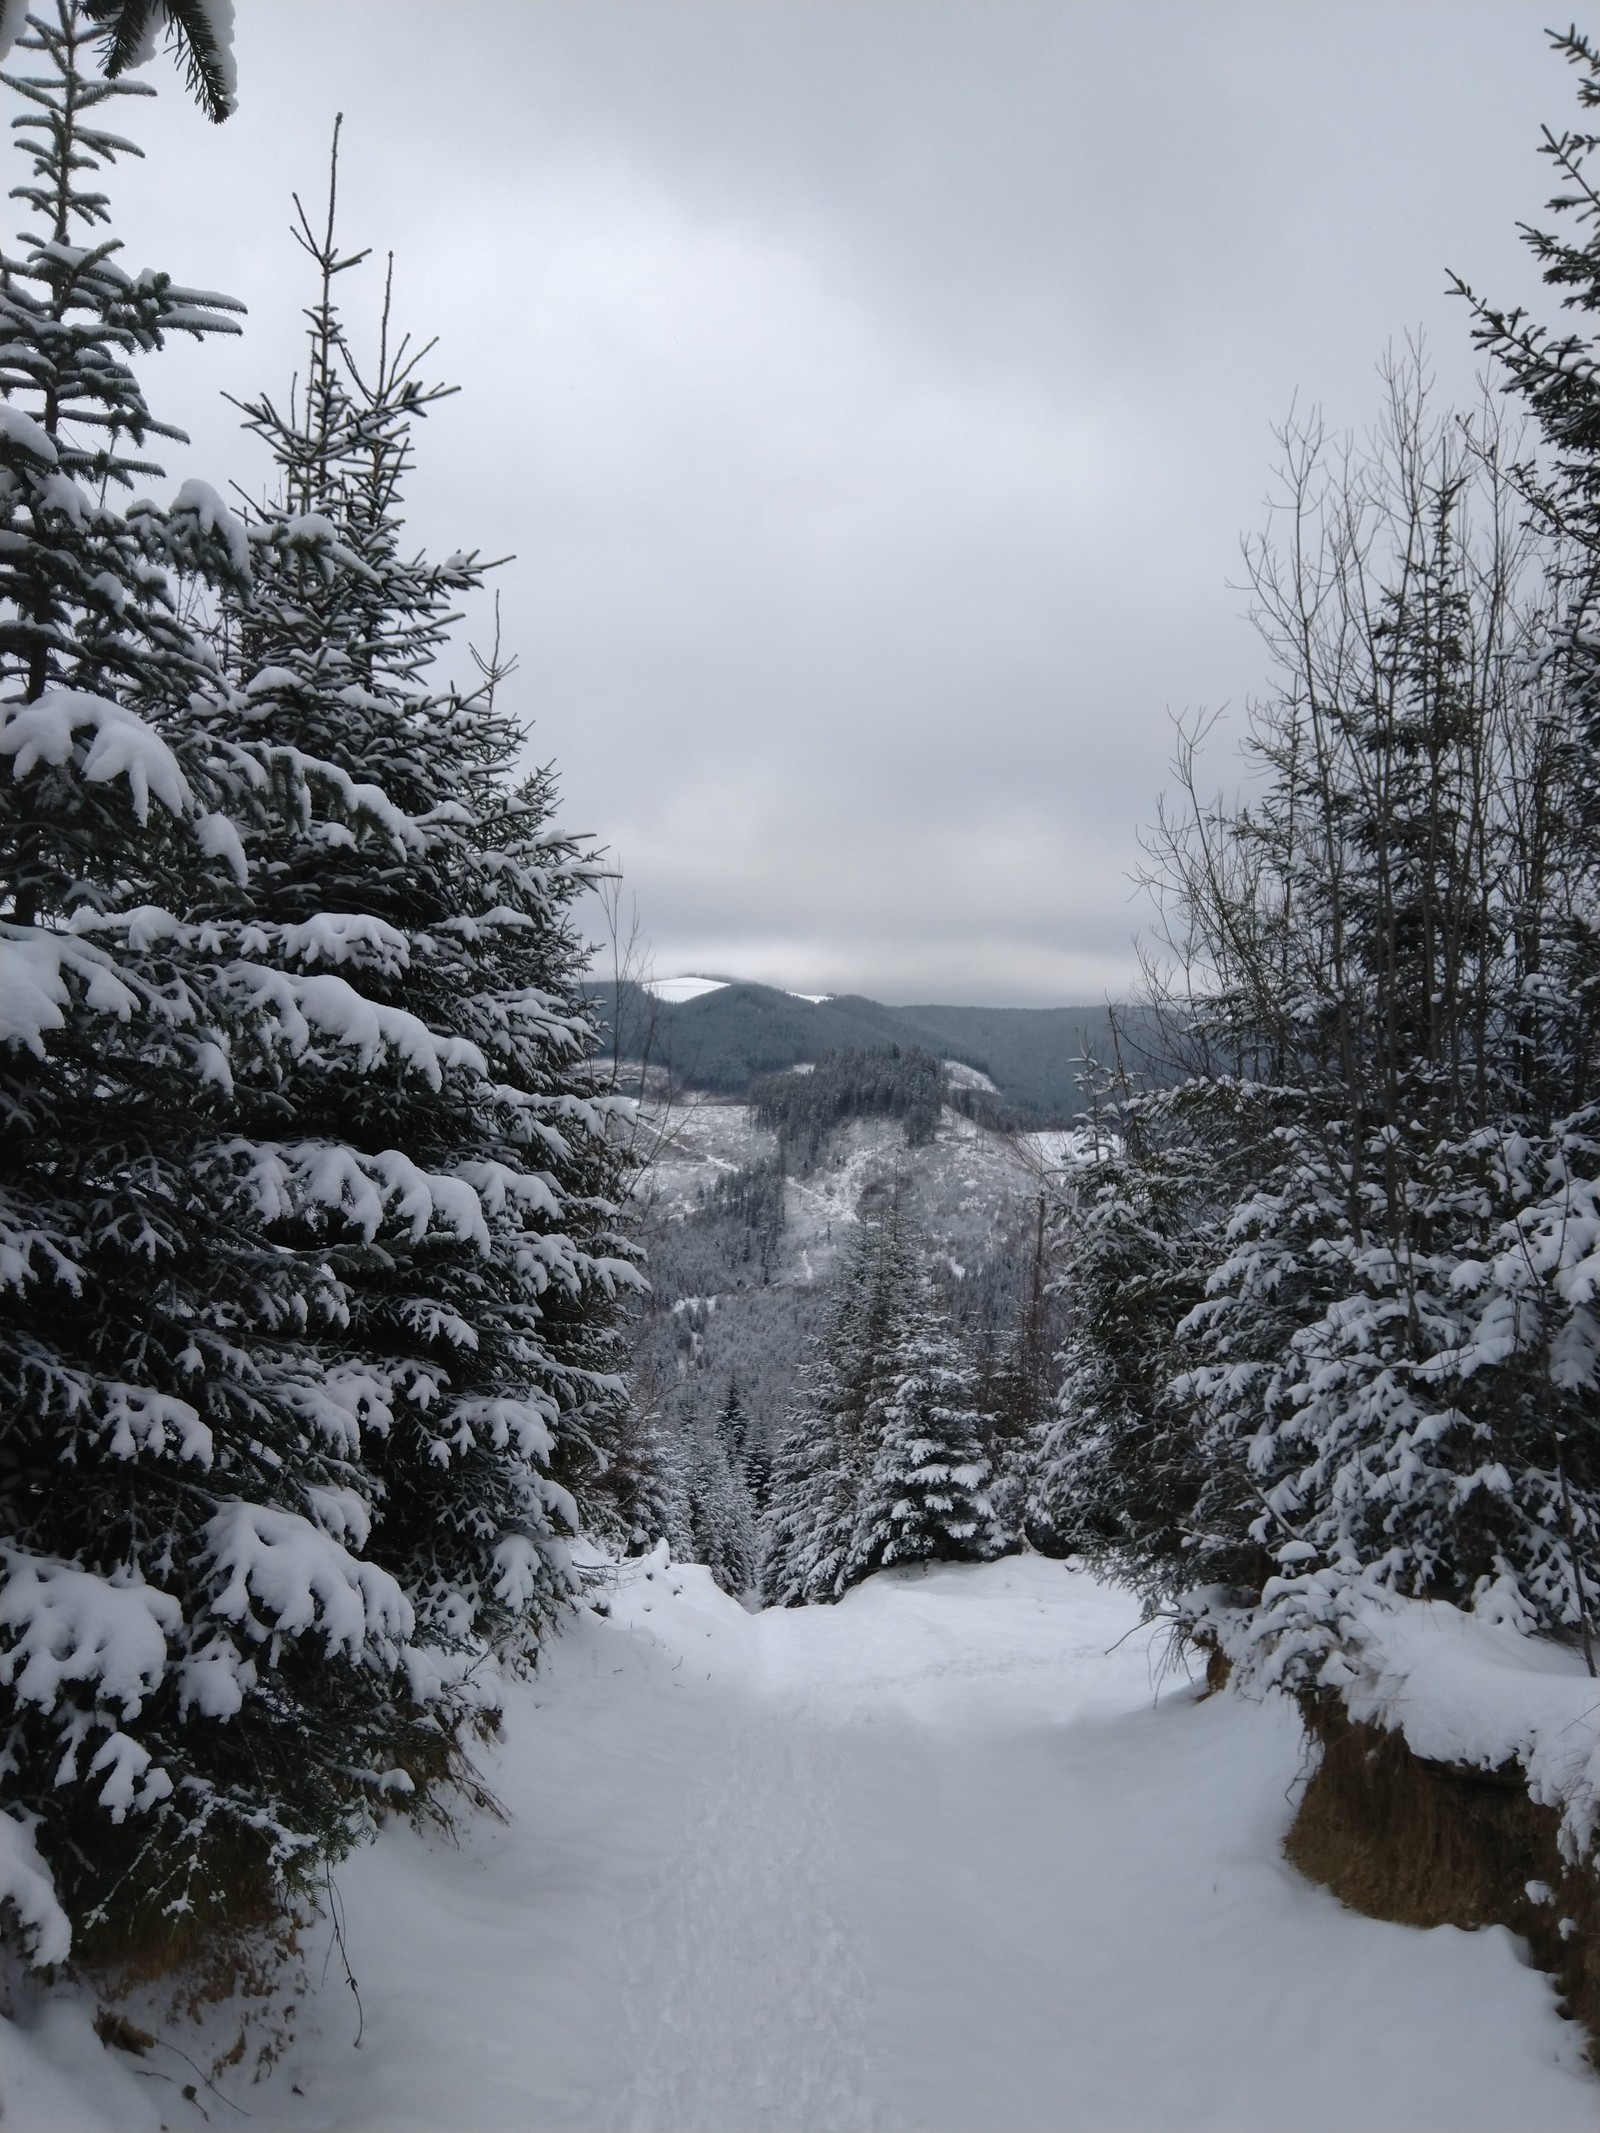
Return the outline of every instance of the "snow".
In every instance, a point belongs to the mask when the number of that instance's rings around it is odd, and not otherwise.
[[[192,477],[182,483],[171,505],[172,516],[192,516],[203,534],[220,536],[228,550],[231,562],[241,577],[248,579],[251,568],[250,545],[245,524],[227,505],[216,490],[202,479]]]
[[[24,927],[0,923],[0,1043],[20,1043],[43,1059],[45,1034],[63,1028],[71,996],[65,973],[71,972],[81,983],[86,1006],[127,1021],[140,1004],[138,996],[119,978],[104,952],[78,939],[40,927]]]
[[[320,961],[332,965],[354,961],[385,976],[395,976],[409,968],[410,936],[382,919],[369,914],[320,912],[301,922],[282,926],[253,925],[245,929],[240,946],[249,954],[265,953],[275,948],[285,959],[311,967]]]
[[[70,1951],[72,1925],[56,1899],[48,1871],[37,1851],[31,1829],[8,1813],[0,1811],[0,1907],[10,1905],[25,1931],[30,1957],[40,1965],[65,1961]]]
[[[1078,1170],[1094,1164],[1115,1151],[1116,1144],[1113,1137],[1090,1128],[1045,1129],[1020,1136],[1021,1141],[1031,1150],[1041,1169],[1052,1172]]]
[[[242,964],[235,967],[236,980],[258,1009],[272,1009],[290,1049],[298,1053],[310,1043],[312,1030],[358,1052],[361,1069],[366,1072],[387,1055],[397,1055],[438,1090],[445,1069],[461,1067],[487,1079],[488,1066],[479,1047],[462,1038],[438,1036],[410,1012],[369,999],[341,978],[331,974],[299,975]]]
[[[12,777],[23,780],[39,762],[60,767],[71,758],[79,730],[88,726],[93,732],[81,773],[91,783],[127,778],[137,819],[146,822],[151,793],[174,815],[181,815],[192,805],[188,785],[173,753],[152,727],[126,707],[85,691],[51,689],[32,702],[0,704],[0,754],[12,757]]]
[[[205,19],[211,34],[222,85],[225,110],[231,113],[237,106],[237,66],[234,48],[235,14],[233,0],[190,0],[191,7]],[[9,55],[26,26],[29,0],[0,0],[0,61]],[[158,0],[147,16],[142,38],[132,62],[135,67],[145,64],[154,54],[171,18],[163,0]]]
[[[994,1094],[998,1093],[997,1084],[985,1073],[954,1059],[944,1059],[941,1064],[945,1080],[954,1087]]]
[[[106,1449],[112,1456],[126,1459],[136,1457],[140,1449],[160,1457],[170,1448],[180,1460],[191,1460],[206,1469],[213,1465],[214,1447],[212,1432],[190,1403],[155,1390],[114,1382],[103,1382],[97,1390],[104,1421],[110,1433]]]
[[[728,986],[733,981],[689,974],[663,979],[652,978],[645,981],[643,989],[667,1004],[682,1004]],[[787,996],[813,1004],[820,1004],[833,995],[795,992],[791,990]]]
[[[214,1616],[239,1623],[256,1639],[321,1630],[327,1650],[358,1659],[368,1641],[408,1639],[415,1625],[412,1607],[394,1578],[378,1566],[350,1554],[338,1539],[297,1514],[274,1507],[234,1501],[217,1513],[206,1526],[208,1553],[223,1584],[210,1603]],[[271,1611],[271,1626],[254,1617],[252,1602]]]
[[[19,408],[7,403],[0,405],[0,439],[49,466],[55,465],[58,457],[56,446],[46,430]],[[0,7],[0,54],[10,47],[10,25],[18,12],[18,0],[4,0]],[[25,16],[25,0],[22,10]]]
[[[1528,1633],[1520,1600],[1508,1579],[1484,1592],[1470,1613],[1445,1602],[1405,1599],[1336,1568],[1268,1581],[1261,1616],[1233,1630],[1219,1617],[1224,1646],[1263,1683],[1312,1679],[1339,1690],[1351,1717],[1401,1733],[1416,1756],[1491,1770],[1520,1764],[1533,1799],[1561,1811],[1563,1844],[1574,1859],[1590,1849],[1600,1820],[1600,1688],[1578,1651]],[[1277,1560],[1291,1566],[1303,1558],[1301,1543],[1279,1548]]]
[[[241,887],[248,885],[249,875],[248,862],[236,824],[226,815],[215,812],[201,812],[195,817],[194,828],[199,848],[208,856],[222,859]]]
[[[1344,2127],[1592,2129],[1599,2092],[1551,1992],[1506,1932],[1417,1931],[1361,1918],[1294,1874],[1279,1849],[1304,1761],[1301,1731],[1286,1698],[1210,1697],[1158,1670],[1163,1647],[1126,1595],[1037,1556],[876,1576],[835,1607],[748,1614],[697,1569],[670,1569],[659,1554],[619,1571],[608,1615],[586,1611],[525,1683],[503,1684],[505,1731],[483,1766],[510,1819],[475,1818],[456,1841],[399,1824],[338,1870],[346,1939],[366,2018],[361,2049],[338,1955],[271,2078],[222,2077],[257,2127],[632,2129],[1107,2129]],[[145,2062],[101,2049],[90,2028],[93,2001],[39,1988],[2,2028],[8,2133],[200,2126],[179,2088],[195,2077],[163,2044]],[[321,1972],[325,1927],[309,1949],[313,1988]]]
[[[667,1004],[681,1004],[720,989],[725,989],[729,981],[689,975],[671,978],[648,980],[643,988]]]
[[[1567,1837],[1576,1849],[1588,1847],[1600,1815],[1600,1688],[1577,1653],[1439,1602],[1404,1602],[1367,1613],[1362,1670],[1345,1690],[1350,1715],[1402,1731],[1414,1753],[1429,1759],[1493,1768],[1521,1763],[1534,1800],[1563,1809]]]
[[[101,1699],[120,1705],[123,1718],[132,1719],[160,1683],[166,1669],[167,1638],[181,1627],[181,1609],[176,1599],[139,1581],[114,1582],[72,1565],[33,1557],[9,1548],[0,1550],[7,1580],[0,1594],[0,1628],[9,1638],[0,1656],[0,1685],[10,1689],[18,1704],[54,1709],[68,1684],[90,1685]]]

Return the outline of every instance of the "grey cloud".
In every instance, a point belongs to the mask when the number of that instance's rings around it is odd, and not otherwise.
[[[150,381],[158,405],[199,412],[190,464],[216,478],[250,464],[217,393],[280,380],[296,361],[295,310],[306,294],[285,231],[290,186],[317,193],[333,110],[346,112],[346,230],[396,253],[402,307],[464,390],[426,425],[413,519],[429,544],[517,552],[501,590],[535,754],[561,766],[568,816],[618,851],[662,969],[706,967],[805,987],[1031,1004],[1120,990],[1131,972],[1136,836],[1163,782],[1172,708],[1243,700],[1264,675],[1237,591],[1239,532],[1259,525],[1276,422],[1297,394],[1341,423],[1366,421],[1383,344],[1424,324],[1446,386],[1464,391],[1474,367],[1446,266],[1514,296],[1535,287],[1513,231],[1549,190],[1533,151],[1540,120],[1566,118],[1569,87],[1532,6],[935,4],[409,5],[395,0],[262,0],[241,10],[242,112],[216,133],[171,94],[132,116],[150,161],[124,188],[134,255],[246,297],[254,320],[241,348],[177,352]]]

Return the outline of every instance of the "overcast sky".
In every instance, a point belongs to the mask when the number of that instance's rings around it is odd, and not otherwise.
[[[662,975],[694,970],[887,999],[1037,1005],[1094,1000],[1127,987],[1140,911],[1128,878],[1163,783],[1176,711],[1243,703],[1265,674],[1238,590],[1240,533],[1261,526],[1278,423],[1297,400],[1342,426],[1370,421],[1384,345],[1421,327],[1447,392],[1467,393],[1475,364],[1448,267],[1500,297],[1537,295],[1514,229],[1552,190],[1536,151],[1540,122],[1573,122],[1571,83],[1532,4],[1113,4],[542,0],[239,0],[240,113],[216,130],[187,107],[165,60],[146,70],[161,100],[125,113],[149,160],[115,187],[131,261],[239,295],[252,310],[244,342],[175,353],[147,370],[151,403],[195,433],[170,470],[260,483],[221,394],[286,380],[307,285],[287,235],[290,189],[319,194],[334,111],[344,111],[345,235],[396,253],[399,306],[463,390],[427,421],[411,513],[420,543],[516,554],[498,579],[534,754],[560,766],[567,823],[598,834],[620,862]],[[359,321],[378,293],[373,272],[346,291]]]

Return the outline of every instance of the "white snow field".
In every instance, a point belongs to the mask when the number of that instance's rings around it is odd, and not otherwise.
[[[1595,2128],[1600,2092],[1549,1989],[1506,1932],[1416,1931],[1360,1918],[1297,1876],[1279,1855],[1303,1754],[1292,1709],[1157,1678],[1162,1645],[1126,1596],[1060,1564],[1028,1555],[992,1565],[881,1574],[832,1607],[748,1615],[697,1571],[653,1561],[621,1570],[608,1617],[588,1613],[553,1645],[536,1681],[514,1690],[486,1769],[510,1819],[474,1818],[456,1843],[396,1827],[339,1872],[349,1952],[366,2011],[363,2043],[337,1961],[269,2077],[199,2094],[211,2122],[263,2127],[705,2133],[891,2128],[1159,2133],[1170,2127],[1269,2133]],[[169,2052],[137,2060],[99,2045],[82,2002],[41,2000],[4,2029],[5,2133],[200,2125]]]

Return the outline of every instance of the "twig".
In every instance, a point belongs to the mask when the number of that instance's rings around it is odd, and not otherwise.
[[[329,1901],[329,1915],[333,1927],[334,1937],[345,1970],[347,1982],[355,1998],[358,2011],[358,2028],[353,2048],[359,2049],[364,2035],[364,2009],[358,1985],[350,1965],[344,1931],[341,1900],[332,1879],[330,1866],[325,1861],[324,1872]]]
[[[190,2067],[216,2096],[239,2114],[248,2117],[250,2113],[221,2090],[189,2055],[166,2038],[159,2037],[154,2041],[162,2047],[171,2050]]]

